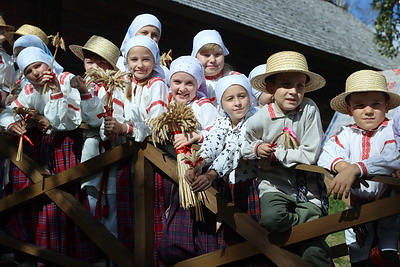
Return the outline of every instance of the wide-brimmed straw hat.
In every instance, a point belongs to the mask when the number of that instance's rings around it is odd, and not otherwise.
[[[113,67],[116,71],[118,69],[116,65],[119,55],[120,57],[120,52],[119,48],[110,41],[105,38],[95,35],[93,35],[86,43],[84,46],[76,45],[70,45],[69,47],[72,52],[78,57],[82,60],[84,60],[84,56],[83,51],[84,50],[90,51],[98,55],[108,61]]]
[[[332,109],[339,112],[344,114],[348,114],[347,108],[346,97],[352,93],[373,92],[383,92],[388,94],[390,103],[389,110],[395,108],[400,105],[400,96],[387,90],[387,81],[384,75],[376,71],[370,70],[360,70],[352,74],[347,78],[345,88],[345,92],[340,94],[332,99],[330,103]]]
[[[267,92],[265,87],[266,83],[265,79],[270,76],[279,73],[298,72],[306,74],[309,78],[309,80],[306,84],[305,88],[305,92],[317,90],[325,86],[326,82],[324,78],[320,75],[313,72],[309,71],[307,61],[305,57],[301,54],[297,52],[291,51],[282,51],[284,52],[279,52],[272,55],[267,59],[266,65],[266,69],[264,73],[257,75],[251,79],[251,85],[256,89],[263,92]]]
[[[28,35],[35,35],[39,37],[47,46],[48,44],[48,38],[45,32],[43,31],[39,28],[35,26],[27,24],[24,24],[14,32],[6,32],[5,35],[10,44],[13,44],[14,42],[14,35],[21,35],[19,36]]]
[[[0,16],[0,27],[5,27],[7,32],[12,31],[14,31],[15,27],[10,25],[7,25],[4,20],[2,16]]]

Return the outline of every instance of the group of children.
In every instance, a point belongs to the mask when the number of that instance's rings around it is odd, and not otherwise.
[[[160,52],[158,46],[161,35],[161,22],[152,14],[142,14],[135,18],[129,28],[120,48],[105,38],[94,35],[83,45],[70,45],[70,50],[82,60],[86,74],[95,73],[115,76],[123,72],[127,72],[114,80],[114,87],[100,79],[83,78],[64,71],[61,65],[52,62],[53,56],[40,36],[13,31],[0,19],[0,37],[7,30],[10,39],[17,34],[22,35],[13,44],[13,51],[21,75],[21,92],[9,101],[0,115],[0,127],[17,142],[21,135],[27,137],[34,145],[24,145],[24,153],[37,160],[52,175],[95,157],[131,139],[141,143],[152,131],[148,121],[166,111],[169,103],[176,102],[191,107],[199,124],[197,131],[173,134],[172,145],[177,150],[194,143],[201,143],[203,160],[187,170],[185,177],[193,192],[200,192],[214,186],[229,200],[271,232],[284,232],[296,225],[316,219],[327,214],[329,196],[340,199],[350,197],[352,207],[395,194],[390,186],[377,182],[365,181],[364,177],[378,174],[395,176],[400,166],[398,145],[394,138],[399,126],[386,118],[386,113],[400,104],[400,96],[388,91],[385,77],[377,71],[363,70],[354,73],[347,78],[345,92],[332,99],[331,108],[354,117],[355,124],[345,126],[321,147],[323,132],[317,104],[303,94],[325,87],[325,78],[308,69],[306,58],[298,52],[284,51],[271,55],[265,64],[257,67],[250,73],[249,77],[234,71],[224,61],[229,52],[217,30],[203,30],[194,37],[191,55],[177,57],[168,68],[160,65]],[[155,187],[155,252],[156,264],[171,265],[183,260],[240,242],[242,238],[210,212],[205,209],[205,222],[197,222],[191,210],[180,208],[177,187],[157,173]],[[126,159],[84,180],[80,186],[73,185],[65,189],[78,199],[118,238],[130,249],[134,250],[133,179],[131,160]],[[96,248],[54,203],[43,199],[8,215],[3,221],[7,233],[19,239],[89,262],[96,262]],[[397,247],[399,237],[400,219],[398,215],[346,230],[346,237],[352,266],[369,266],[369,255],[375,242],[387,266],[398,266]],[[315,266],[331,266],[330,253],[324,236],[300,243],[293,251]],[[5,196],[20,191],[33,183],[11,162],[5,173]],[[327,191],[322,175],[295,169],[296,164],[319,165],[337,174]],[[15,115],[15,108],[29,108],[40,115],[36,125]],[[269,264],[265,258],[254,259],[246,264]],[[2,82],[5,93],[12,83],[4,78]],[[82,121],[89,125],[88,129],[79,130]],[[12,77],[2,71],[3,77]]]

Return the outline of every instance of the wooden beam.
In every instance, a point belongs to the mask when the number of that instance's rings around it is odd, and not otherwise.
[[[44,193],[82,230],[100,249],[101,249],[119,266],[125,266],[130,267],[134,261],[134,257],[132,253],[114,236],[98,221],[91,215],[89,211],[82,206],[81,203],[70,194],[59,189],[52,189]],[[46,170],[36,162],[31,159],[24,153],[22,161],[15,161],[16,158],[17,148],[8,143],[2,138],[0,138],[0,143],[2,151],[19,168],[31,179],[33,183],[38,183],[44,179],[41,173],[46,173]],[[28,175],[32,173],[32,177]]]
[[[50,262],[57,263],[57,265],[62,266],[87,267],[94,265],[85,263],[76,259],[54,252],[50,250],[39,247],[29,243],[19,241],[19,240],[3,234],[0,234],[0,244],[4,246],[9,247],[15,250],[21,251],[25,253],[39,258]]]
[[[85,178],[100,171],[104,168],[113,164],[117,161],[129,156],[133,154],[133,143],[126,143],[106,152],[98,156],[55,175],[38,180],[38,182],[20,191],[1,199],[0,200],[0,214],[3,212],[8,211],[8,209],[17,207],[43,194],[48,191],[63,185],[66,185],[71,183],[80,181]],[[21,167],[24,173],[33,173],[27,170],[33,163],[31,160],[26,162],[21,162]],[[4,140],[0,140],[0,145],[4,146]],[[37,172],[34,173],[40,178],[41,174]]]

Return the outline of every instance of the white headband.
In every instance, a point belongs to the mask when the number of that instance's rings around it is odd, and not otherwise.
[[[195,57],[200,49],[201,49],[201,47],[207,44],[215,44],[219,45],[222,49],[223,51],[223,55],[225,56],[229,55],[229,52],[222,40],[221,36],[218,31],[214,30],[205,30],[201,31],[197,34],[196,35],[193,40],[193,47],[191,55]]]
[[[249,95],[249,99],[251,100],[251,86],[246,76],[242,74],[238,75],[230,75],[223,77],[217,82],[215,90],[216,97],[219,105],[222,107],[222,97],[224,93],[230,86],[235,85],[239,85],[246,89],[247,90]]]

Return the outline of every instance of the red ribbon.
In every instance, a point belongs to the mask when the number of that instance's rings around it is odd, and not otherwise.
[[[194,168],[195,167],[200,164],[200,162],[204,159],[201,157],[199,157],[197,161],[194,163],[188,160],[184,160],[184,164],[185,163],[189,165]]]
[[[32,146],[34,146],[33,142],[31,141],[29,137],[23,134],[23,135],[20,136],[19,139],[24,138],[27,142],[28,140],[28,143]]]

